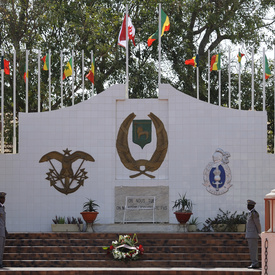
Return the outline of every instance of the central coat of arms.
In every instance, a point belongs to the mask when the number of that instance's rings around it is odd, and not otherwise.
[[[134,120],[133,123],[133,128],[132,126],[133,131],[132,138],[134,143],[138,145],[143,149],[145,145],[151,142],[151,130],[152,132],[151,125],[151,120]]]
[[[151,112],[148,116],[151,120],[139,120],[133,121],[134,119],[137,116],[132,112],[122,123],[118,132],[116,144],[117,151],[121,161],[126,168],[132,171],[137,171],[137,173],[128,177],[133,178],[144,175],[150,178],[155,178],[155,176],[147,172],[155,172],[161,165],[165,158],[167,152],[168,146],[168,140],[167,133],[163,124],[161,120],[155,115]],[[131,124],[133,122],[133,138],[133,142],[137,144],[142,148],[147,144],[151,142],[151,121],[152,121],[156,129],[157,142],[157,146],[150,160],[143,159],[135,160],[132,156],[129,148],[128,141],[128,134],[129,128]]]

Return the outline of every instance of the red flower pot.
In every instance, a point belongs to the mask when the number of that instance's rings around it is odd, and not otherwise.
[[[86,223],[92,223],[94,222],[96,218],[99,213],[100,212],[82,212],[79,214],[81,214],[83,218]]]
[[[189,212],[174,212],[174,215],[175,213],[177,219],[180,224],[186,224],[190,218],[193,213]]]

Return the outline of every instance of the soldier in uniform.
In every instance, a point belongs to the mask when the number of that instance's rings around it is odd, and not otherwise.
[[[6,224],[6,215],[5,208],[4,206],[6,193],[4,192],[0,192],[0,268],[3,268],[3,256],[5,244],[5,240],[7,235]]]
[[[258,240],[261,233],[261,226],[258,213],[254,208],[256,203],[252,200],[247,200],[247,207],[250,212],[249,212],[246,225],[246,233],[245,238],[247,239],[249,248],[251,261],[251,265],[247,267],[250,268],[259,268],[258,255]]]

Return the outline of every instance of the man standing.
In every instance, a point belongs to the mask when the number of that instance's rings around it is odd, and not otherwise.
[[[246,236],[245,236],[248,242],[249,250],[250,251],[251,265],[247,267],[249,268],[259,268],[258,255],[258,240],[261,233],[261,226],[258,212],[254,209],[256,202],[255,202],[251,200],[247,200],[247,207],[250,212],[249,212],[246,225]]]
[[[6,193],[4,192],[0,192],[0,268],[3,268],[3,256],[5,244],[5,240],[7,235],[6,224],[6,215],[5,208],[4,206]]]

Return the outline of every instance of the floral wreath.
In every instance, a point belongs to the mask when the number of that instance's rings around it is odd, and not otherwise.
[[[119,239],[114,241],[112,241],[112,245],[108,247],[103,247],[104,250],[107,250],[107,254],[111,253],[113,256],[114,260],[128,261],[133,260],[137,260],[141,254],[142,256],[144,252],[143,246],[136,243],[138,243],[138,239],[136,234],[135,233],[131,239],[131,235],[119,235]]]

